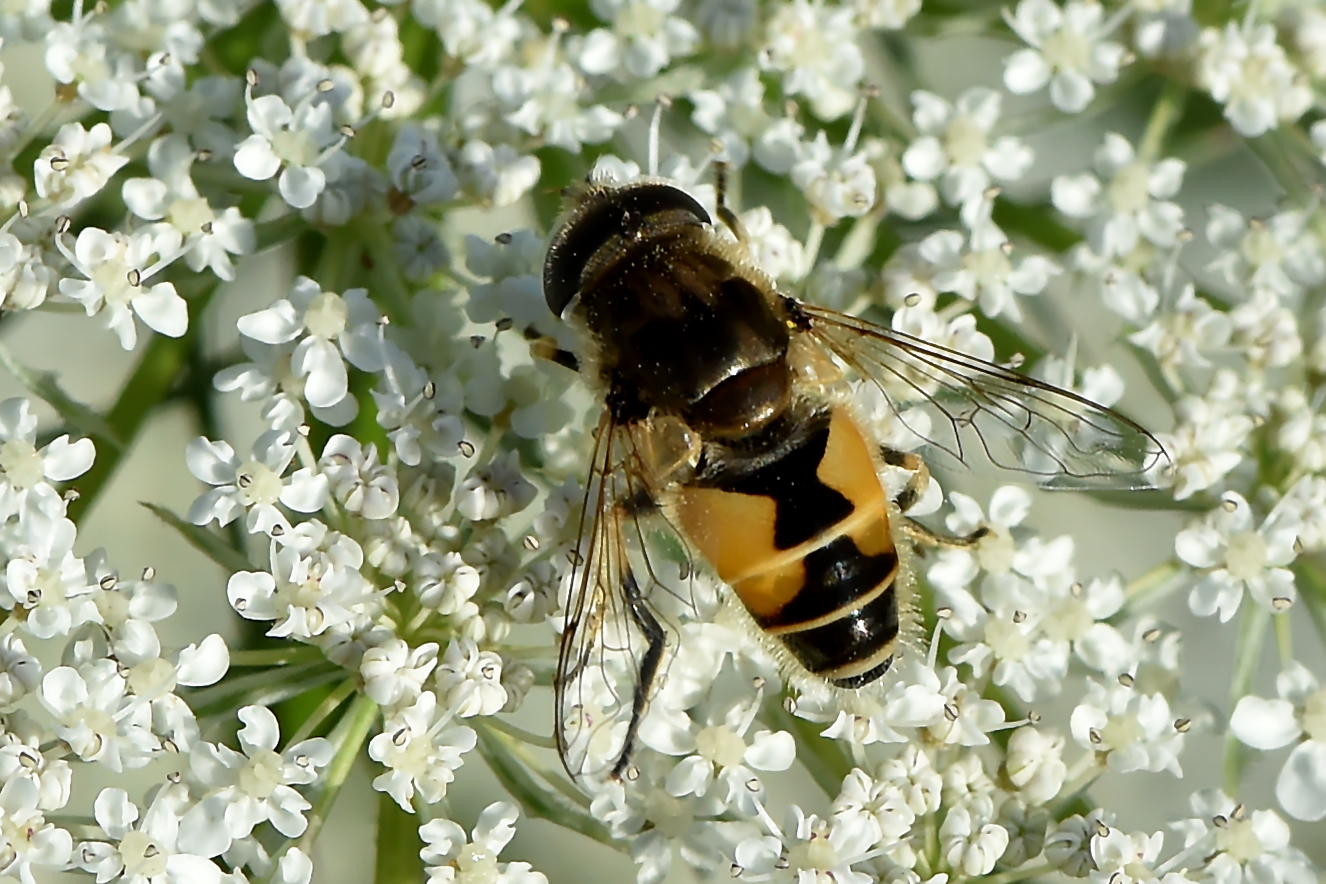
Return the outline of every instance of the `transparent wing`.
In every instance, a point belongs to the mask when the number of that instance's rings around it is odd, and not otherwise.
[[[1095,490],[1125,490],[1155,487],[1151,475],[1170,461],[1156,437],[1130,419],[1079,395],[1006,368],[849,315],[799,302],[797,308],[809,323],[809,333],[884,395],[896,416],[918,436],[967,466],[980,457],[1001,468],[1028,474],[1044,487]],[[916,418],[918,404],[927,418]]]
[[[659,679],[668,645],[677,632],[670,619],[659,611],[655,601],[663,587],[650,561],[643,523],[653,496],[631,432],[615,423],[606,409],[599,423],[580,522],[580,540],[566,588],[565,617],[554,686],[556,711],[555,734],[561,761],[571,777],[609,775],[619,779],[628,767],[640,722]]]

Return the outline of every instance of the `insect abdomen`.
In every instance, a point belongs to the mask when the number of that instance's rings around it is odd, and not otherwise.
[[[891,663],[899,638],[898,557],[889,527],[886,499],[867,440],[844,407],[834,407],[809,418],[793,446],[773,459],[729,460],[717,471],[679,489],[679,523],[725,583],[729,584],[763,631],[778,638],[806,670],[843,687],[856,687],[881,676]]]

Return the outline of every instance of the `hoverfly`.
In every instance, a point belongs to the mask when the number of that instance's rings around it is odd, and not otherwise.
[[[992,363],[784,294],[751,260],[741,222],[725,203],[723,169],[719,169],[716,214],[737,240],[722,237],[707,210],[689,193],[665,179],[647,178],[626,185],[592,180],[568,192],[568,208],[551,238],[543,273],[544,296],[553,314],[579,328],[585,343],[580,357],[545,343],[540,354],[579,371],[602,399],[569,591],[555,683],[557,747],[571,776],[581,773],[590,734],[614,726],[612,777],[625,774],[667,651],[669,630],[652,594],[659,584],[644,552],[643,516],[656,515],[729,589],[786,666],[838,689],[855,690],[884,676],[898,654],[909,623],[910,542],[967,545],[982,537],[942,538],[902,515],[924,492],[930,475],[920,457],[880,446],[842,395],[844,368],[879,389],[900,421],[908,422],[911,403],[922,403],[936,416],[930,429],[918,422],[916,435],[963,462],[970,445],[997,465],[1030,474],[1049,487],[1126,489],[1151,486],[1146,477],[1165,455],[1155,437],[1125,416],[1075,394]],[[630,692],[607,722],[586,699],[585,680],[602,679],[607,645],[620,642],[631,652]],[[890,497],[879,477],[885,464],[913,471],[902,493]]]

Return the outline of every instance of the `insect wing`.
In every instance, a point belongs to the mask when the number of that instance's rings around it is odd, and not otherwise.
[[[1042,487],[1087,490],[1128,490],[1154,487],[1151,476],[1169,460],[1158,440],[1131,419],[1074,393],[995,364],[837,311],[799,303],[796,309],[809,321],[809,333],[884,395],[897,418],[928,443],[969,467],[974,459],[985,458],[995,466],[1031,475]],[[914,405],[924,406],[927,419],[910,417]]]
[[[629,431],[615,423],[606,411],[599,424],[581,518],[579,547],[565,588],[564,623],[555,680],[556,740],[561,761],[572,778],[609,773],[619,778],[628,764],[642,713],[655,683],[669,635],[669,624],[648,599],[657,581],[648,557],[644,531],[630,502],[650,499],[650,490]]]

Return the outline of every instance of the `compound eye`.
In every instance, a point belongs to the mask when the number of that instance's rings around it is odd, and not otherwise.
[[[586,265],[597,252],[615,237],[635,238],[655,220],[671,224],[679,223],[711,224],[711,217],[701,204],[680,188],[660,182],[646,182],[600,192],[590,197],[554,234],[546,258],[543,277],[545,299],[553,314],[560,318],[578,293]]]

